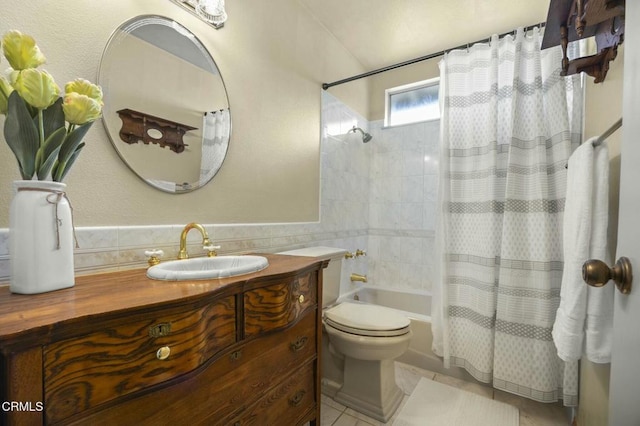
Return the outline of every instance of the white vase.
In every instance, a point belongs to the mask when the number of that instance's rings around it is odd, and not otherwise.
[[[65,192],[66,184],[52,181],[23,180],[14,182],[14,195],[10,209],[10,291],[14,293],[27,294],[36,294],[71,287],[75,284],[73,251],[74,247],[74,235],[71,208]]]

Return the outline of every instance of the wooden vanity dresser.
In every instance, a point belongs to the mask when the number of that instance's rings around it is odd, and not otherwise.
[[[144,269],[77,277],[75,287],[37,295],[10,294],[8,286],[0,287],[0,424],[5,425],[231,425],[320,425],[320,384],[321,308],[322,270],[329,262],[311,258],[266,254],[270,266],[261,272],[217,280],[172,282],[147,279]]]

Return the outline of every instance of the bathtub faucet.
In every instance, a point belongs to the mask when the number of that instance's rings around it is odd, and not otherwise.
[[[351,282],[358,281],[366,283],[367,282],[367,278],[366,275],[362,275],[354,273],[352,273],[350,277]]]

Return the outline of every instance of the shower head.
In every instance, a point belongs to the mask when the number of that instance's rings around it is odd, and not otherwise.
[[[354,132],[358,131],[362,133],[363,143],[367,143],[368,142],[372,139],[372,135],[368,133],[363,131],[361,128],[355,126],[348,132]]]

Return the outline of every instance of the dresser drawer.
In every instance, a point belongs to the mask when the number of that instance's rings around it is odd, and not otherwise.
[[[295,321],[309,308],[315,307],[317,303],[317,275],[312,272],[291,279],[245,292],[244,297],[244,329],[245,337],[250,337],[284,327]]]
[[[269,393],[286,377],[293,373],[298,374],[306,364],[316,365],[316,310],[308,313],[294,326],[282,332],[255,339],[222,354],[214,361],[200,370],[185,376],[183,380],[149,394],[144,394],[81,418],[74,418],[73,425],[112,426],[171,424],[184,424],[187,418],[190,425],[223,426],[233,425],[244,410]],[[302,403],[307,404],[310,397],[315,402],[314,392],[306,392]],[[280,425],[290,425],[285,422]]]
[[[268,426],[295,425],[300,424],[301,419],[316,405],[313,364],[309,363],[301,367],[295,372],[283,380],[278,386],[249,408],[238,418],[228,424],[236,426]]]
[[[224,425],[235,424],[228,415],[241,411],[262,395],[272,395],[274,390],[268,391],[275,385],[288,375],[293,373],[297,375],[302,373],[302,364],[309,363],[313,365],[317,363],[316,330],[316,311],[313,310],[304,315],[296,325],[280,333],[249,341],[239,354],[242,360],[225,378],[220,380],[220,386],[213,392],[221,398],[210,405],[218,411],[210,420],[204,423],[208,425]],[[310,397],[313,402],[315,398],[313,392],[305,397],[305,401]],[[284,422],[279,424],[288,425],[293,423]],[[276,389],[283,387],[278,385]],[[226,411],[227,417],[223,415]]]
[[[56,422],[113,399],[170,379],[197,368],[216,353],[234,343],[236,339],[235,314],[235,298],[231,296],[204,307],[171,314],[154,313],[147,319],[117,325],[80,337],[54,343],[44,348],[44,385],[46,417],[48,423]]]

